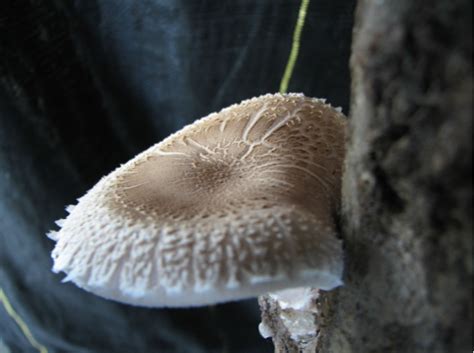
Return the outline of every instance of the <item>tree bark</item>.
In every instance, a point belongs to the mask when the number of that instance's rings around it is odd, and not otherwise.
[[[364,0],[358,4],[351,62],[352,80],[351,138],[349,143],[343,190],[343,226],[347,258],[345,286],[329,295],[327,305],[332,311],[319,338],[319,350],[323,352],[464,352],[472,350],[472,50],[472,1],[423,1],[401,0],[395,2]]]
[[[345,285],[318,298],[318,310],[315,316],[318,326],[316,351],[340,353],[351,352],[468,352],[472,350],[472,67],[472,2],[467,0],[435,1],[398,0],[394,1],[360,0],[356,12],[351,62],[352,78],[352,96],[350,120],[350,133],[343,185],[343,205],[341,225],[346,255]],[[273,313],[264,312],[263,317],[274,331],[273,338],[280,352],[300,352],[297,342],[291,342]],[[261,307],[271,308],[267,298],[260,298]]]

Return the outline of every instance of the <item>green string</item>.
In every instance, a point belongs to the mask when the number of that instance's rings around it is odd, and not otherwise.
[[[35,339],[26,323],[24,321],[20,316],[14,309],[5,293],[0,286],[0,300],[9,316],[14,320],[19,327],[22,332],[31,345],[41,353],[49,353],[46,347],[42,345]]]
[[[292,75],[295,64],[297,59],[300,46],[301,36],[302,31],[304,24],[308,6],[309,4],[309,0],[302,0],[301,3],[297,20],[293,35],[291,51],[288,60],[281,82],[279,92],[282,93],[287,93],[288,85]]]

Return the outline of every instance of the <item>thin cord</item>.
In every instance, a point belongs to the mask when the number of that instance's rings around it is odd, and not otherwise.
[[[31,345],[41,353],[48,353],[47,348],[41,344],[35,339],[27,325],[19,315],[14,309],[5,293],[1,287],[0,290],[0,300],[9,316],[14,320],[19,327],[22,332]]]
[[[308,6],[310,0],[301,0],[301,3],[297,20],[293,35],[291,51],[288,60],[281,82],[279,92],[282,93],[287,93],[288,85],[292,75],[293,71],[298,55],[300,44],[301,39],[301,35],[304,24]]]

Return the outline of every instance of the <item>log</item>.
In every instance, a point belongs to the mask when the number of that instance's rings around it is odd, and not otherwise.
[[[337,353],[355,352],[467,352],[472,350],[472,66],[472,2],[464,0],[442,1],[423,1],[401,0],[396,1],[362,0],[357,5],[351,60],[352,84],[350,132],[343,184],[343,205],[341,221],[341,233],[345,243],[346,263],[343,287],[319,295],[314,319],[318,327],[314,334],[318,342],[313,351]],[[279,318],[279,311],[267,296],[260,299],[264,321],[271,332],[278,352],[303,352],[302,343],[292,339]]]

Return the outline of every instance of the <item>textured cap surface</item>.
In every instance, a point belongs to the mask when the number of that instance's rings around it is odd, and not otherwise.
[[[52,255],[54,262],[53,270],[67,273],[66,279],[89,291],[107,298],[136,305],[155,306],[181,306],[200,305],[255,296],[269,291],[306,285],[329,289],[340,284],[342,269],[342,253],[340,241],[336,238],[332,216],[339,206],[342,161],[344,157],[345,119],[341,113],[321,100],[304,97],[300,94],[274,94],[251,99],[212,114],[191,124],[140,154],[102,179],[75,206],[68,209],[69,217],[59,222],[61,229],[48,235],[57,243]]]

